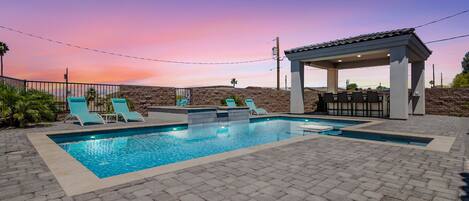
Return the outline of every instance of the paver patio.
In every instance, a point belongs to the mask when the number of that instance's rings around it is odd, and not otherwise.
[[[407,121],[384,120],[383,124],[367,127],[373,129],[450,136],[458,137],[449,153],[429,151],[389,145],[385,145],[341,139],[321,138],[291,144],[221,161],[214,162],[105,189],[71,197],[67,197],[41,158],[27,139],[25,134],[48,130],[77,129],[77,125],[63,124],[44,128],[0,130],[0,200],[115,200],[254,200],[416,200],[458,200],[466,194],[460,187],[467,186],[461,175],[464,169],[465,137],[469,130],[469,119],[463,118],[426,115],[428,116],[414,116]],[[125,125],[120,123],[106,126],[114,126]],[[156,123],[150,119],[149,123]]]

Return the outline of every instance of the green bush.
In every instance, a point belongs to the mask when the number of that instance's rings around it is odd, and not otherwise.
[[[237,106],[244,106],[244,102],[243,101],[239,96],[233,95],[226,98],[227,99],[220,100],[221,105],[223,106],[227,106],[226,102],[225,101],[225,100],[231,98],[232,100],[233,98]]]
[[[53,96],[45,93],[33,90],[29,90],[27,91],[0,84],[0,125],[6,126],[25,127],[32,123],[35,123],[47,121],[55,121],[57,112],[58,112]]]
[[[457,88],[462,88],[469,87],[469,72],[465,73],[464,72],[457,75],[456,76],[453,80],[452,85],[452,87]]]

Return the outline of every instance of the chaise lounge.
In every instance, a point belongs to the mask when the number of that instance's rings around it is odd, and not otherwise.
[[[225,100],[227,106],[230,107],[237,107],[237,105],[234,99],[230,98],[229,98]]]
[[[265,109],[256,107],[256,106],[253,100],[251,99],[245,99],[245,103],[249,108],[251,114],[262,115],[268,114],[268,113]]]
[[[76,118],[79,122],[82,127],[86,124],[105,124],[105,122],[103,118],[97,113],[91,113],[89,112],[87,103],[85,97],[68,97],[67,100],[68,106],[70,110],[70,114],[68,114],[64,120],[65,123],[67,119]]]
[[[144,122],[145,120],[141,114],[137,112],[133,111],[129,111],[129,110],[126,99],[122,98],[115,98],[111,99],[115,114],[122,117],[126,123],[129,121],[142,121]]]

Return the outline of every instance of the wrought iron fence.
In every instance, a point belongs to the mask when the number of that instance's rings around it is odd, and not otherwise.
[[[0,83],[3,84],[11,86],[17,88],[22,88],[24,89],[26,85],[26,80],[23,80],[9,77],[1,76],[0,77]]]
[[[110,107],[110,98],[115,98],[120,97],[120,85],[90,83],[63,82],[45,81],[22,80],[9,77],[0,77],[1,83],[14,87],[26,90],[35,90],[47,93],[53,95],[58,109],[62,111],[66,111],[68,110],[66,102],[67,97],[84,96],[88,101],[88,106],[91,111],[96,112],[107,112]]]
[[[176,100],[184,98],[188,100],[188,104],[192,103],[191,102],[191,98],[192,90],[189,88],[176,88]]]

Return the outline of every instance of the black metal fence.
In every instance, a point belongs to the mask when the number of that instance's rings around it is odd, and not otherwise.
[[[58,109],[62,111],[66,111],[68,110],[66,102],[67,97],[84,96],[88,101],[88,106],[91,111],[96,112],[107,112],[110,107],[110,98],[115,98],[120,97],[120,85],[105,84],[87,83],[65,82],[41,81],[24,80],[8,77],[0,77],[0,83],[26,90],[35,90],[44,92],[53,95]]]
[[[176,88],[176,100],[180,99],[185,98],[188,100],[188,104],[192,103],[191,102],[191,98],[192,90],[189,88]]]
[[[0,83],[3,84],[11,86],[17,88],[22,88],[24,89],[26,85],[26,80],[24,80],[8,77],[0,76]]]

